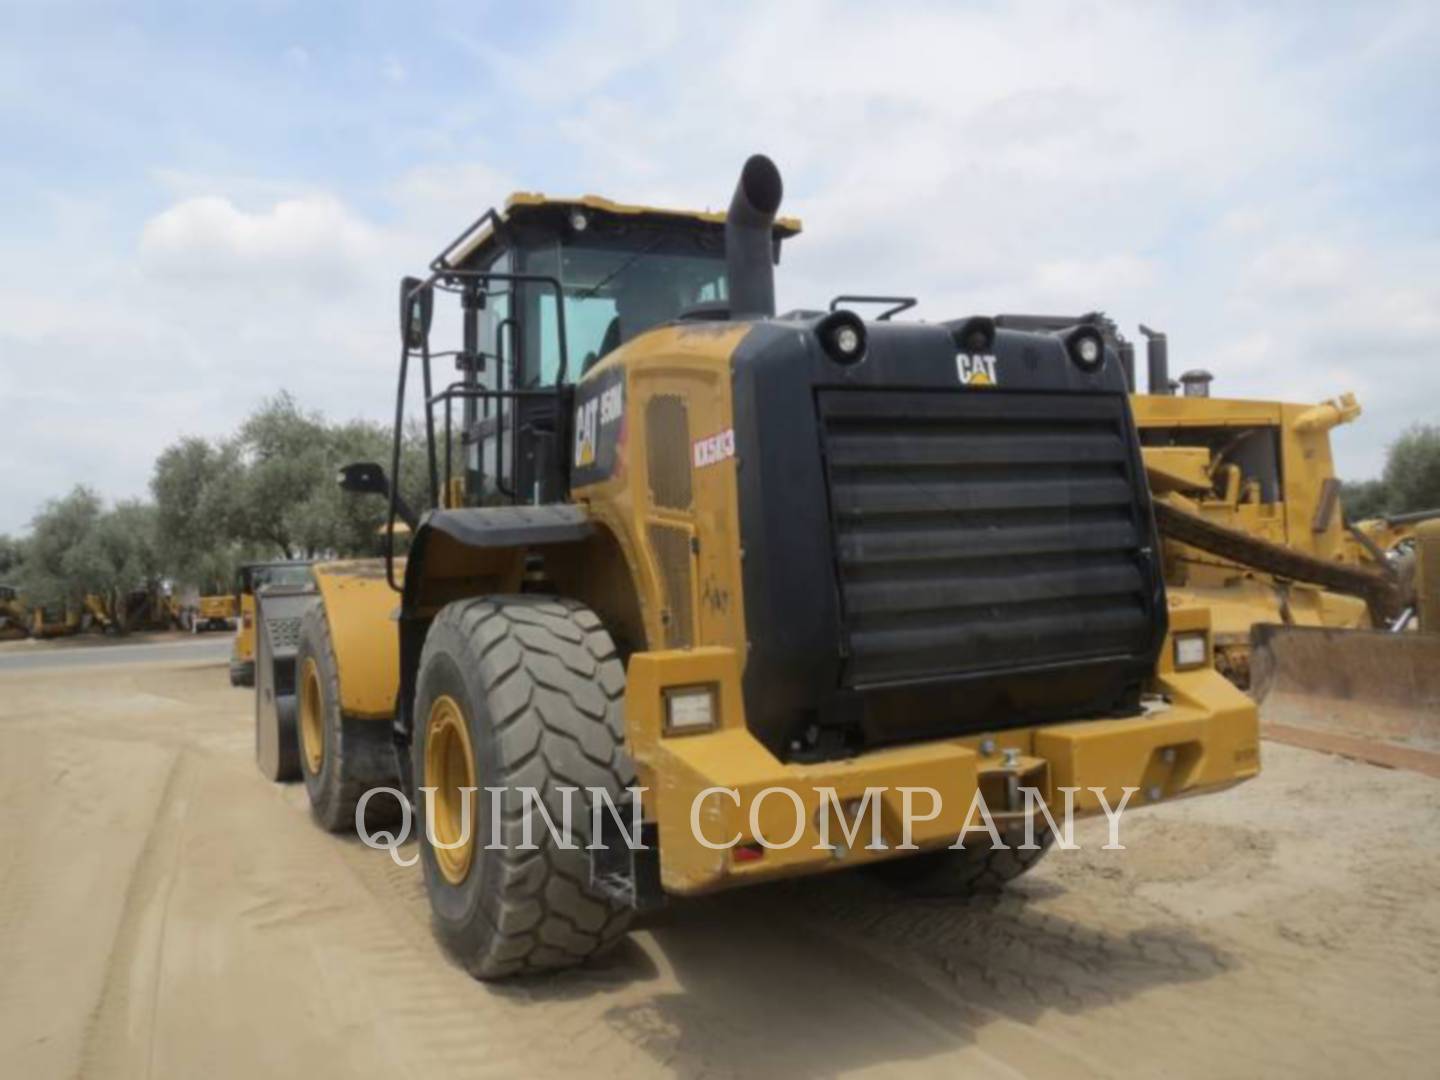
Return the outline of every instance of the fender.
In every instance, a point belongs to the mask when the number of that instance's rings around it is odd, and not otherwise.
[[[518,588],[525,550],[537,546],[576,543],[588,539],[595,530],[584,507],[568,503],[534,506],[507,506],[436,510],[426,516],[414,535],[405,569],[401,618],[431,618],[444,604],[461,597]]]
[[[396,596],[387,583],[384,560],[364,559],[317,564],[313,573],[325,610],[339,674],[341,713],[350,718],[383,720],[392,716],[398,682],[398,655],[395,626]]]
[[[538,547],[584,543],[596,530],[584,507],[572,504],[549,504],[534,506],[504,506],[434,510],[424,517],[414,535],[405,565],[400,615],[399,686],[394,718],[394,735],[400,759],[402,784],[410,784],[409,747],[412,728],[411,706],[421,650],[430,622],[442,607],[453,601],[487,594],[520,592],[527,552]]]

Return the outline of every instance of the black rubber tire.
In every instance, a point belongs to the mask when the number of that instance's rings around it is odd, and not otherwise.
[[[254,669],[253,662],[233,661],[229,665],[230,686],[235,687],[254,687]]]
[[[398,774],[390,723],[384,720],[347,718],[341,714],[338,665],[323,605],[317,605],[303,615],[295,664],[297,701],[296,738],[301,739],[300,698],[307,659],[314,659],[321,686],[323,749],[319,770],[312,772],[302,743],[299,748],[300,769],[315,821],[330,833],[354,831],[356,809],[362,795],[372,787],[398,787]],[[394,796],[382,794],[371,798],[366,805],[365,823],[369,831],[388,826],[400,818],[400,808]]]
[[[1023,832],[1004,835],[1007,848],[994,848],[971,833],[972,842],[957,850],[945,849],[878,863],[871,868],[874,874],[896,889],[915,896],[934,897],[961,896],[997,892],[1035,866],[1052,845],[1053,836],[1048,829],[1037,829],[1035,840],[1039,847],[1028,849],[1018,847],[1025,842]]]
[[[614,944],[627,930],[632,910],[591,889],[587,845],[591,831],[587,788],[605,788],[616,805],[634,781],[634,767],[625,750],[623,721],[624,669],[611,638],[596,615],[578,601],[523,595],[478,598],[446,605],[430,627],[419,662],[413,757],[416,791],[424,784],[427,721],[435,698],[447,694],[459,705],[470,737],[477,786],[481,788],[474,825],[478,845],[466,876],[456,885],[441,874],[424,828],[424,801],[416,808],[420,851],[437,936],[473,976],[486,980],[576,967]],[[520,850],[523,816],[522,787],[535,787],[555,823],[562,821],[561,787],[577,787],[573,805],[576,851],[560,848],[537,815],[532,840],[539,850]],[[492,826],[487,786],[505,786],[499,848],[488,850]]]

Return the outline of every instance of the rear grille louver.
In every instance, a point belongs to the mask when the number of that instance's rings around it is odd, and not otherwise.
[[[845,641],[844,684],[856,688],[932,678],[963,677],[1013,669],[1044,668],[1147,652],[1151,641],[1149,524],[1139,503],[1123,399],[1116,395],[837,389],[817,392]]]

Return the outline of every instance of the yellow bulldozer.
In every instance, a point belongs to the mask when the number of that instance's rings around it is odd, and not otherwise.
[[[338,832],[388,820],[381,786],[398,786],[415,805],[420,856],[438,937],[476,977],[495,978],[577,965],[619,939],[634,913],[664,899],[799,875],[870,866],[929,890],[1001,883],[1031,867],[1047,845],[1003,842],[1038,816],[1023,791],[1094,814],[1131,792],[1134,806],[1224,788],[1259,772],[1256,708],[1214,669],[1208,608],[1167,596],[1141,450],[1116,354],[1088,324],[1032,333],[981,315],[931,325],[890,319],[908,298],[840,297],[826,308],[775,314],[773,266],[800,223],[777,215],[783,184],[767,157],[747,161],[726,214],[671,211],[598,199],[518,195],[482,217],[400,290],[401,351],[393,459],[341,469],[342,487],[387,499],[390,519],[411,529],[408,557],[315,565],[315,593],[258,596],[257,758],[272,779],[303,779],[316,822]],[[394,485],[414,373],[427,437],[427,507],[413,509]],[[954,847],[981,798],[996,817],[997,836]],[[444,299],[459,307],[459,333],[440,341],[433,310]],[[831,806],[859,842],[825,842]],[[871,321],[852,309],[871,300],[889,305]],[[911,814],[914,793],[934,793],[923,815]]]
[[[1431,568],[1428,589],[1422,567],[1440,557],[1440,510],[1351,523],[1345,518],[1330,445],[1330,431],[1360,416],[1360,405],[1350,393],[1316,405],[1211,397],[1211,373],[1192,370],[1171,382],[1165,335],[1141,326],[1148,339],[1149,392],[1131,399],[1165,550],[1165,573],[1171,595],[1203,603],[1211,609],[1216,661],[1221,671],[1259,700],[1270,731],[1312,728],[1432,749],[1440,749],[1440,572]]]
[[[1359,415],[1360,407],[1351,394],[1314,406],[1268,401],[1138,394],[1132,402],[1166,548],[1166,582],[1212,605],[1219,665],[1240,684],[1248,685],[1250,625],[1263,622],[1353,629],[1389,625],[1403,606],[1398,577],[1382,556],[1378,559],[1356,537],[1343,518],[1329,440],[1330,429]]]

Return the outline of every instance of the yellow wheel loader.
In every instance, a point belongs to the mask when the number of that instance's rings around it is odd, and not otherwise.
[[[233,599],[233,610],[238,613],[235,636],[229,666],[229,677],[231,686],[253,686],[255,682],[256,632],[256,593],[269,585],[304,585],[311,581],[311,563],[307,561],[273,561],[245,564],[238,568]]]
[[[485,215],[401,289],[401,355],[391,476],[397,475],[411,370],[417,368],[428,448],[428,509],[416,514],[376,463],[342,469],[346,490],[379,494],[412,532],[406,559],[319,565],[293,657],[262,644],[257,746],[267,776],[301,775],[319,824],[344,831],[411,810],[373,789],[393,784],[414,800],[415,834],[438,937],[477,978],[571,967],[617,941],[635,910],[674,898],[802,874],[889,865],[928,889],[998,882],[1025,871],[1045,847],[957,841],[981,795],[1004,836],[1035,820],[1025,789],[1091,814],[1131,793],[1133,806],[1224,788],[1259,772],[1255,706],[1213,669],[1208,609],[1167,599],[1140,446],[1116,355],[1088,324],[1030,333],[981,315],[938,324],[894,321],[900,298],[871,321],[842,306],[775,315],[772,267],[799,223],[779,216],[781,176],[767,157],[748,160],[725,216],[523,194]],[[432,310],[442,298],[459,303],[460,333],[432,346]],[[829,807],[863,836],[824,843]]]

